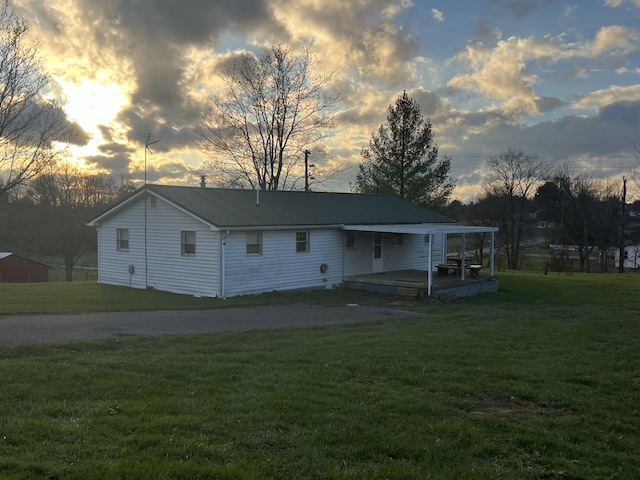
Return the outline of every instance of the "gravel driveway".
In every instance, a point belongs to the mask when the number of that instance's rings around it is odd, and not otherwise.
[[[223,332],[348,324],[380,320],[386,318],[413,316],[413,312],[384,307],[353,306],[335,307],[314,306],[301,304],[208,310],[186,311],[121,312],[60,315],[25,315],[0,317],[0,345],[10,345],[60,343],[78,340],[99,339],[122,335],[174,335]]]

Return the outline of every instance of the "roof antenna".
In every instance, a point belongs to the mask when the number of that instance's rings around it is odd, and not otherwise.
[[[145,272],[145,288],[149,288],[148,281],[148,258],[147,231],[147,165],[147,151],[151,152],[150,145],[157,143],[160,140],[156,140],[150,143],[151,134],[149,133],[146,140],[145,144],[144,157],[144,188],[145,192],[144,201],[144,250]]]
[[[158,142],[159,142],[159,140],[155,140],[151,142],[150,141],[151,134],[149,133],[146,140],[145,144],[144,157],[144,183],[146,186],[147,182],[147,150],[151,153],[153,153],[149,147],[154,144]]]

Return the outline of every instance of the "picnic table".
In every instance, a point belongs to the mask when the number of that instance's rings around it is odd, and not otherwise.
[[[446,276],[450,273],[454,274],[454,275],[458,276],[461,270],[460,266],[456,264],[441,264],[437,265],[437,271],[439,276]]]

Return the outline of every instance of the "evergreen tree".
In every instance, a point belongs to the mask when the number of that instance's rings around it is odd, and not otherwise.
[[[373,132],[369,147],[362,150],[364,161],[360,165],[354,188],[359,193],[391,193],[416,204],[436,210],[443,210],[456,183],[449,176],[451,161],[448,156],[438,159],[438,148],[434,141],[431,122],[422,116],[419,104],[404,92],[389,109],[386,123],[381,125],[378,130]]]

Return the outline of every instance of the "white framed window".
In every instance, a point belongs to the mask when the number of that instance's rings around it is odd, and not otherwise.
[[[296,252],[298,253],[309,252],[309,231],[296,231]]]
[[[129,251],[129,229],[123,229],[119,228],[117,231],[117,251]]]
[[[196,231],[181,231],[181,255],[195,255],[196,251]]]
[[[247,232],[246,237],[246,251],[247,255],[262,255],[262,232]]]
[[[404,243],[404,235],[400,233],[393,233],[392,243],[394,247],[402,247]]]
[[[357,245],[357,239],[356,232],[354,231],[347,231],[346,234],[346,248],[349,249],[356,249]]]

